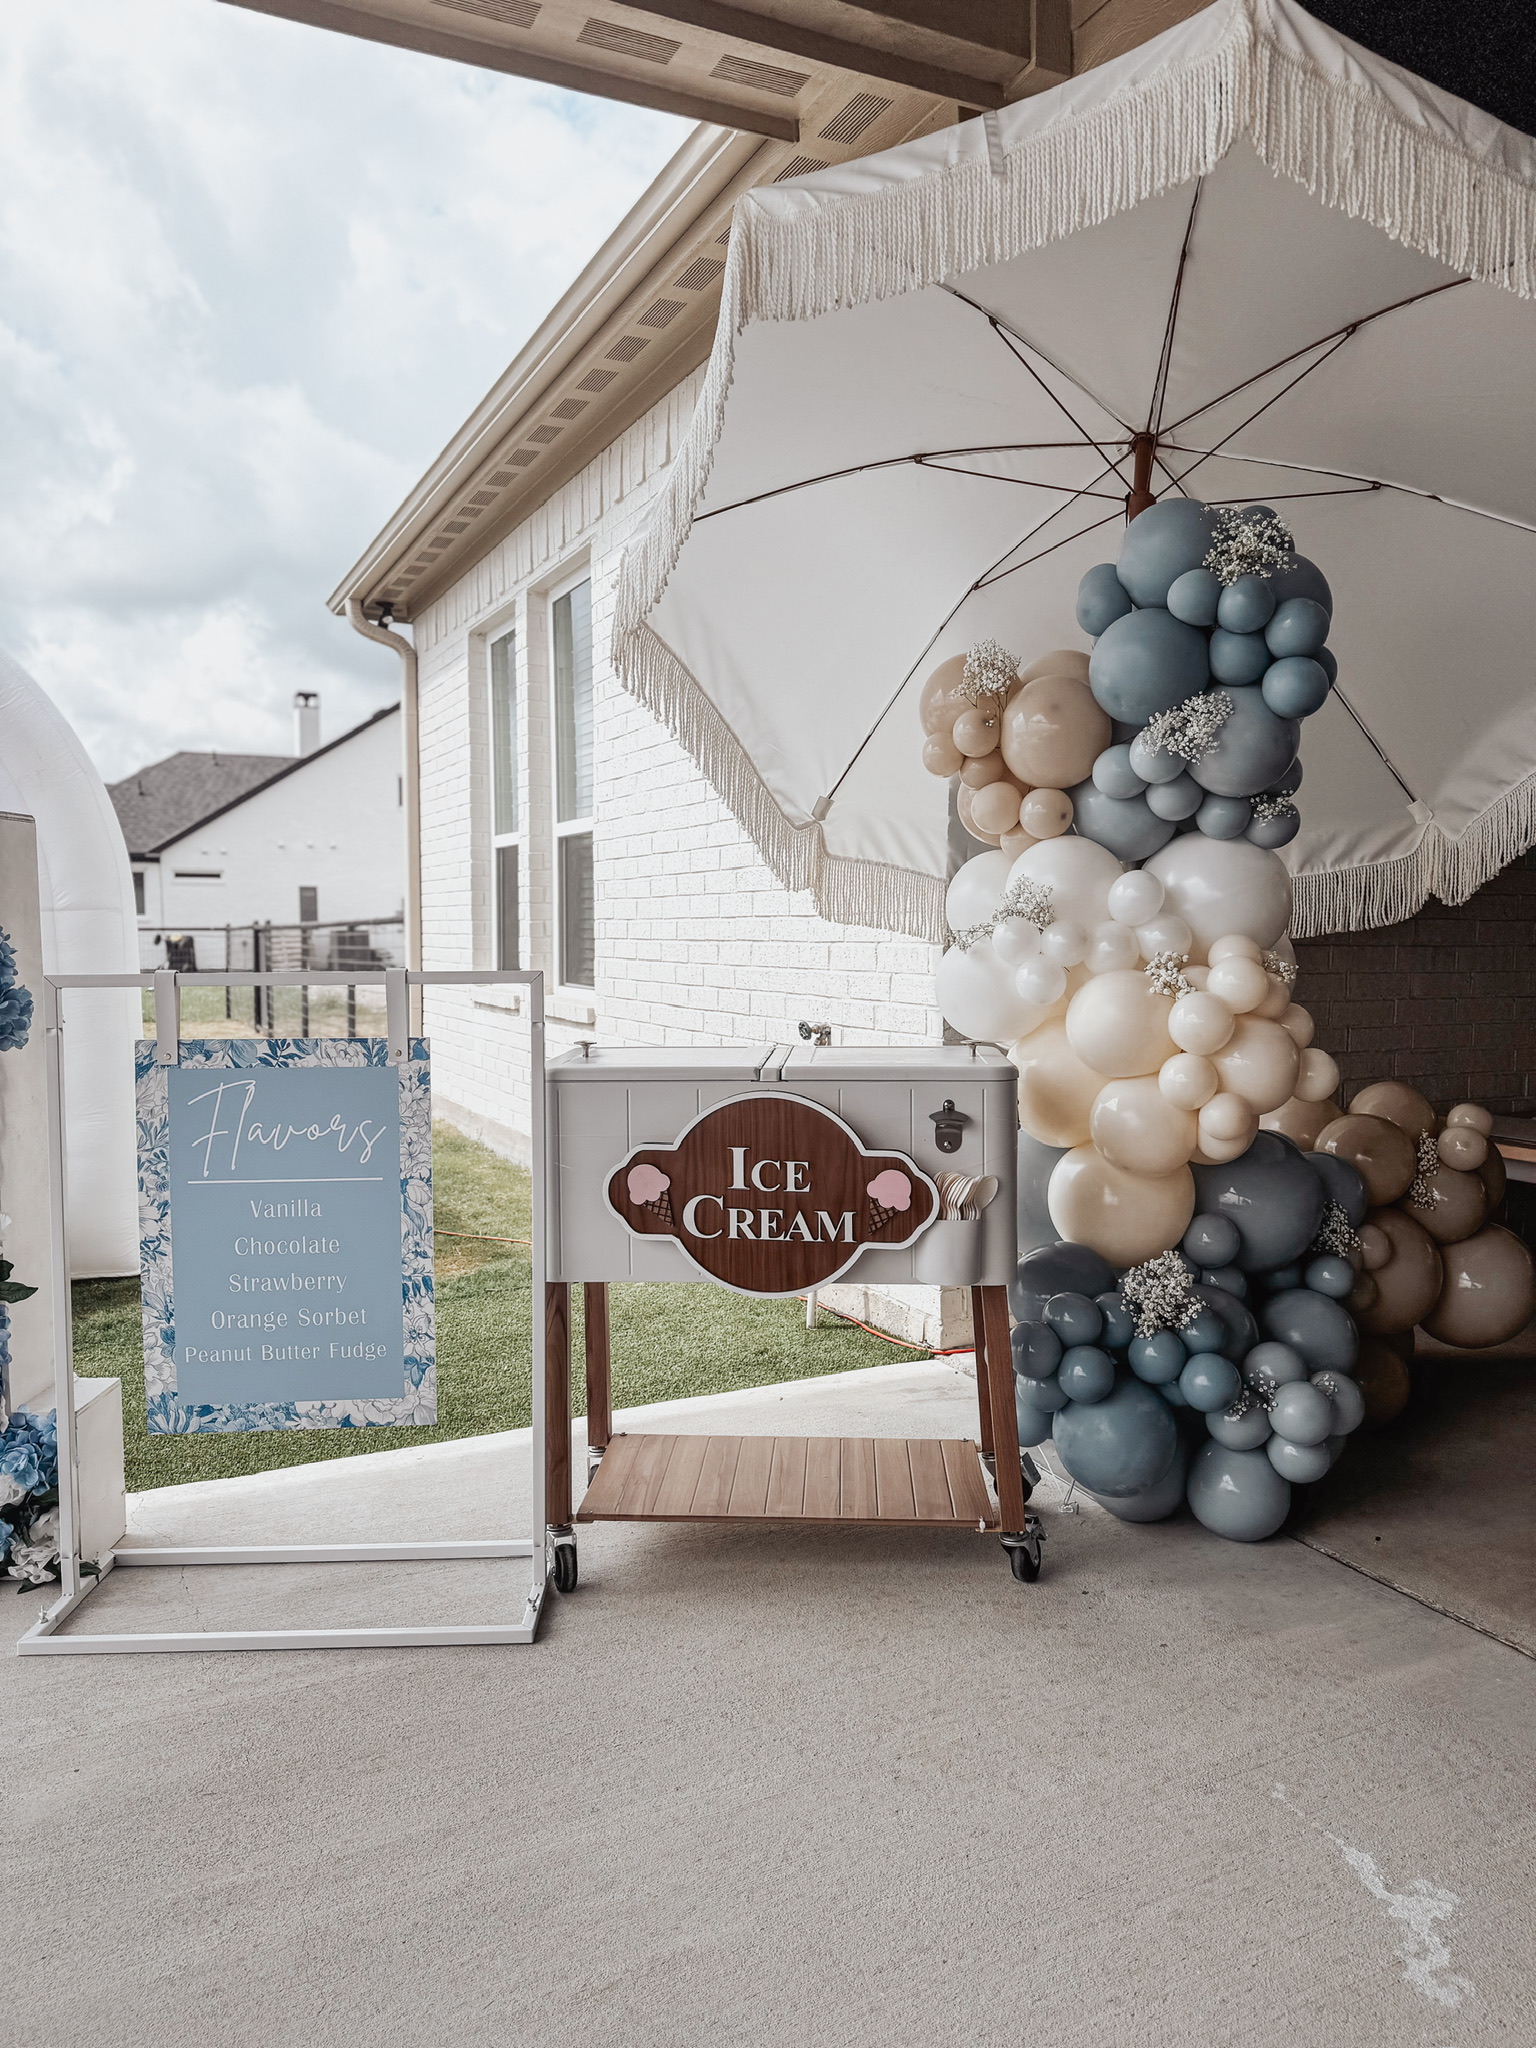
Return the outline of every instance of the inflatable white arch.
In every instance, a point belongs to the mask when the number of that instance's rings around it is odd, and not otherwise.
[[[50,973],[138,972],[138,945],[128,853],[107,791],[74,731],[44,691],[18,664],[0,650],[0,811],[30,815],[36,822],[42,965]],[[65,997],[65,1084],[71,1265],[73,1278],[124,1275],[139,1270],[132,1042],[139,1033],[139,1001],[135,991],[73,991]],[[21,1278],[23,1245],[46,1244],[46,1160],[7,1163],[7,1188],[13,1220],[5,1242]],[[16,905],[0,904],[0,926],[33,923]],[[23,1209],[15,1189],[18,1163],[37,1194]]]

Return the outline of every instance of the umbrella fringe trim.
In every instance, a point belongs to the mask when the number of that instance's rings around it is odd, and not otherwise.
[[[671,731],[761,853],[771,872],[785,889],[810,894],[818,914],[832,923],[894,931],[938,945],[946,938],[943,880],[891,864],[828,854],[819,824],[796,825],[786,818],[733,729],[689,671],[649,626],[641,624],[629,637],[625,685]]]

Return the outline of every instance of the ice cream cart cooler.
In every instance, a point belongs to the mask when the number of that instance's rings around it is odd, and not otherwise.
[[[1039,1574],[1041,1525],[1026,1509],[1029,1475],[1019,1453],[1005,1288],[1016,1259],[1017,1076],[1003,1055],[986,1047],[880,1048],[765,1045],[690,1049],[583,1047],[548,1067],[549,1250],[545,1292],[548,1509],[556,1586],[570,1592],[578,1582],[574,1524],[602,1521],[799,1522],[970,1529],[999,1536],[1017,1579]],[[607,1287],[612,1281],[704,1281],[760,1296],[794,1296],[836,1282],[960,1285],[970,1289],[977,1349],[977,1439],[813,1438],[612,1433]],[[573,1505],[570,1381],[570,1286],[584,1286],[589,1483]]]

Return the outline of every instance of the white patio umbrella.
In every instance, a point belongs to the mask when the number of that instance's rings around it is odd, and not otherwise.
[[[990,636],[1022,657],[1088,642],[1073,620],[1081,572],[1117,553],[1128,491],[1275,506],[1333,584],[1339,689],[1303,730],[1302,833],[1284,855],[1297,873],[1296,931],[1344,930],[1407,916],[1431,893],[1459,902],[1536,838],[1536,142],[1338,37],[1287,0],[1226,0],[1115,63],[1010,108],[863,161],[748,195],[737,206],[718,335],[694,423],[651,522],[625,561],[614,639],[619,672],[689,748],[782,880],[838,920],[940,937],[950,834],[947,789],[919,766],[918,690],[937,662]]]

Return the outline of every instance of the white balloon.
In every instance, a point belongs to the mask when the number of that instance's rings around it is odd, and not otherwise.
[[[1043,956],[1026,961],[1017,971],[1014,978],[1016,991],[1032,1004],[1050,1005],[1063,995],[1067,986],[1067,973],[1065,967]]]
[[[1150,961],[1155,955],[1166,952],[1187,958],[1192,948],[1193,938],[1190,926],[1176,914],[1166,912],[1138,926],[1135,933],[1141,957]]]
[[[1189,923],[1200,956],[1214,940],[1242,932],[1262,948],[1274,946],[1289,924],[1292,881],[1283,863],[1275,853],[1244,840],[1220,841],[1193,831],[1176,837],[1150,858],[1144,869],[1162,881],[1166,891],[1166,905]]]
[[[962,1037],[1006,1045],[1023,1036],[1038,1021],[1039,1009],[1020,996],[1014,984],[1014,972],[999,960],[989,941],[968,949],[953,946],[941,957],[935,977],[937,1003],[942,1015]]]
[[[1308,1047],[1301,1051],[1295,1093],[1299,1100],[1310,1103],[1325,1101],[1334,1095],[1340,1083],[1339,1070],[1334,1058],[1320,1048]]]
[[[1181,970],[1184,977],[1194,988],[1202,990],[1207,987],[1210,971],[1208,965],[1186,963]]]
[[[1089,933],[1081,923],[1071,919],[1058,919],[1040,935],[1039,949],[1046,959],[1057,963],[1065,968],[1077,965],[1084,961],[1089,947]]]
[[[1144,869],[1133,869],[1123,875],[1111,885],[1107,898],[1110,917],[1123,924],[1134,927],[1156,917],[1163,905],[1165,891],[1162,882]]]
[[[1037,928],[1023,919],[1011,918],[996,927],[992,936],[992,943],[999,958],[1008,966],[1019,967],[1039,953],[1040,934]]]
[[[1054,919],[1070,919],[1091,928],[1108,918],[1107,901],[1109,887],[1123,872],[1121,864],[1110,852],[1095,841],[1073,834],[1042,841],[1024,852],[1013,864],[1007,879],[1009,885],[1026,877],[1049,891]]]
[[[1090,936],[1085,962],[1091,974],[1099,974],[1132,968],[1140,956],[1134,931],[1124,924],[1107,921],[1096,926]]]
[[[946,895],[945,914],[951,931],[961,931],[987,921],[996,912],[1007,884],[1011,863],[1008,856],[998,849],[975,856],[965,862],[950,881]]]
[[[1202,990],[1180,997],[1174,1004],[1168,1020],[1169,1035],[1182,1050],[1205,1056],[1215,1053],[1231,1039],[1235,1026],[1235,1018],[1229,1007],[1212,991]]]
[[[1259,962],[1240,955],[1229,955],[1211,965],[1206,986],[1211,995],[1220,997],[1235,1014],[1243,1014],[1256,1009],[1269,993],[1269,979]]]
[[[1214,966],[1224,959],[1241,956],[1257,962],[1261,961],[1262,950],[1256,941],[1241,933],[1231,933],[1212,940],[1206,952],[1209,965]]]
[[[1164,1062],[1158,1073],[1158,1087],[1163,1096],[1176,1107],[1188,1111],[1199,1111],[1218,1093],[1221,1084],[1218,1069],[1208,1057],[1188,1052],[1179,1052]]]

